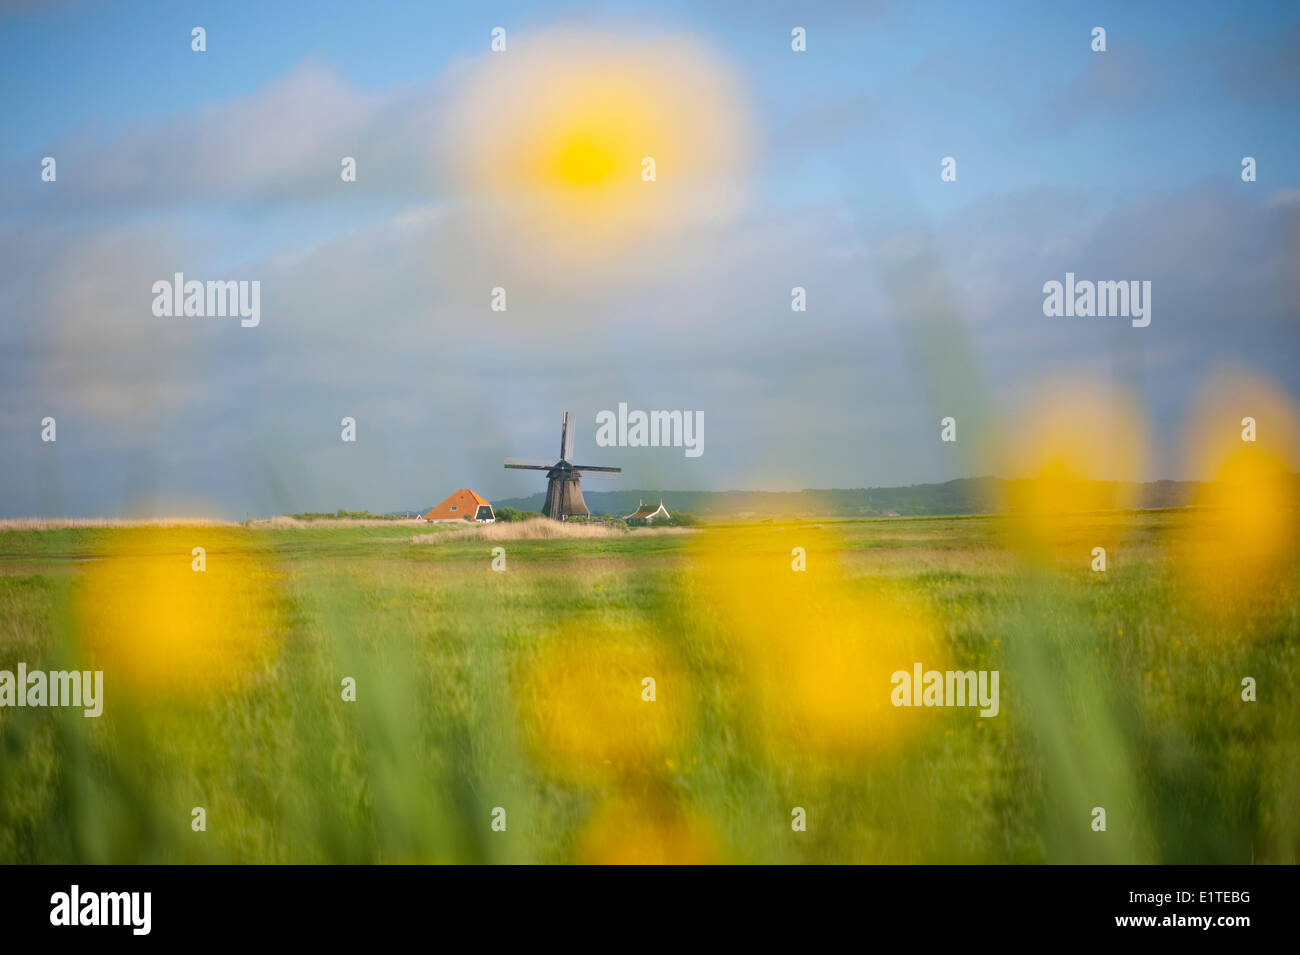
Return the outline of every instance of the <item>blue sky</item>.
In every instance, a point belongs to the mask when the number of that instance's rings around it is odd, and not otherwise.
[[[501,473],[501,456],[546,454],[564,406],[586,421],[618,402],[706,411],[711,443],[698,461],[617,449],[632,487],[849,487],[940,480],[984,470],[984,457],[934,448],[929,426],[942,404],[1014,406],[1035,379],[1069,373],[1137,391],[1155,437],[1147,476],[1184,476],[1175,437],[1199,388],[1220,365],[1245,366],[1297,396],[1297,212],[1300,208],[1300,8],[1293,4],[690,3],[686,4],[109,4],[0,2],[0,94],[7,133],[0,142],[0,237],[4,250],[0,439],[14,464],[0,478],[5,514],[122,513],[190,505],[233,517],[285,509],[422,507],[461,485],[498,497],[535,490],[525,477]],[[469,254],[465,196],[428,162],[459,74],[485,62],[491,27],[505,26],[515,51],[554,30],[704,43],[735,81],[753,137],[745,208],[648,272],[583,288],[555,279],[511,325],[464,309],[472,294],[457,284],[484,260]],[[172,273],[262,275],[268,319],[257,335],[147,324],[134,289]],[[1041,284],[1072,268],[1104,278],[1152,278],[1158,310],[1151,328],[1050,326],[1039,310]],[[913,281],[956,304],[938,326],[912,320],[893,252],[920,241],[936,264]],[[336,189],[338,144],[371,171],[350,194]],[[33,443],[33,421],[59,410],[58,448]],[[350,410],[363,422],[357,448],[337,447],[337,419]],[[582,346],[552,350],[538,326],[559,320]],[[806,285],[817,307],[793,317],[787,305],[792,284]],[[38,181],[42,156],[58,156],[59,183]],[[474,347],[453,363],[449,342],[468,330]],[[942,156],[958,158],[958,182],[938,181]],[[1257,158],[1259,181],[1240,182],[1240,160]],[[190,51],[190,28],[207,29],[207,53]],[[807,53],[790,51],[791,27],[807,29]],[[1093,26],[1107,29],[1107,53],[1088,48]],[[410,241],[440,250],[430,261],[408,255]]]
[[[1107,186],[1136,191],[1214,176],[1240,140],[1251,140],[1279,177],[1294,178],[1300,158],[1294,93],[1266,68],[1296,51],[1300,9],[1288,2],[1251,4],[1247,11],[1225,3],[803,4],[732,3],[444,4],[413,2],[370,5],[322,0],[306,14],[290,3],[19,3],[0,28],[0,53],[8,66],[0,83],[8,117],[5,156],[27,156],[70,132],[87,127],[105,132],[254,92],[304,59],[327,63],[362,91],[426,82],[453,58],[481,55],[487,33],[496,24],[523,31],[560,23],[698,33],[724,49],[742,69],[763,108],[755,118],[774,136],[808,108],[860,96],[899,122],[888,152],[903,162],[910,153],[961,152],[975,172],[961,199],[1065,180],[1081,188]],[[1119,113],[1092,107],[1031,125],[1026,118],[1068,92],[1090,65],[1091,49],[1077,39],[1098,24],[1107,27],[1112,59],[1124,58],[1155,88],[1131,91]],[[769,183],[789,202],[842,194],[818,170],[872,171],[871,157],[852,154],[870,138],[850,135]],[[787,23],[806,27],[812,37],[810,54],[790,68]],[[188,50],[189,29],[201,22],[209,32],[209,52],[199,59]],[[924,192],[933,178],[917,170],[909,186]],[[1235,72],[1262,70],[1253,84]],[[1116,161],[1129,167],[1117,177]]]

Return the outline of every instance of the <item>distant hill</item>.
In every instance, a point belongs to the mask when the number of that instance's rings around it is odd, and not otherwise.
[[[639,502],[663,502],[670,512],[681,511],[705,518],[824,517],[854,517],[887,516],[891,511],[903,516],[980,514],[993,512],[1011,481],[997,477],[956,479],[944,483],[885,488],[806,490],[786,492],[752,491],[694,491],[650,490],[596,491],[583,488],[584,497],[593,514],[622,516],[634,512]],[[1186,506],[1200,483],[1162,480],[1133,486],[1139,506],[1149,508]],[[545,495],[541,492],[527,497],[495,500],[492,505],[540,512]]]

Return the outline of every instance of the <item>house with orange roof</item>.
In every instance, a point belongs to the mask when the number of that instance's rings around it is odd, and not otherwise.
[[[468,489],[458,489],[438,505],[423,515],[423,519],[428,522],[443,522],[464,520],[482,523],[495,522],[495,515],[489,502],[478,494]]]

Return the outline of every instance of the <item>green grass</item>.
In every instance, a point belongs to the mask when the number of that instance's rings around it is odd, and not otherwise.
[[[584,857],[625,804],[651,808],[628,823],[654,838],[684,817],[707,836],[710,857],[745,862],[1295,862],[1300,854],[1300,719],[1293,689],[1300,684],[1300,579],[1292,572],[1238,622],[1208,622],[1171,572],[1165,543],[1184,513],[1164,510],[1110,519],[1109,571],[1088,570],[1088,536],[1064,541],[1065,560],[1031,568],[1005,548],[998,517],[900,519],[707,528],[699,534],[494,542],[454,539],[412,546],[410,526],[158,530],[142,538],[120,529],[0,531],[0,669],[78,667],[85,577],[100,559],[190,561],[190,550],[211,537],[210,568],[235,555],[268,568],[274,585],[273,654],[239,688],[207,699],[153,698],[121,689],[108,663],[104,717],[84,720],[79,710],[0,708],[0,862],[560,862]],[[697,550],[709,535],[730,535],[746,553],[789,563],[788,540],[833,540],[812,558],[837,565],[851,593],[882,592],[933,617],[955,665],[1001,672],[1001,714],[981,721],[970,710],[939,710],[927,730],[895,748],[827,757],[771,745],[727,623],[698,581]],[[547,760],[536,741],[551,731],[529,706],[528,676],[550,642],[603,627],[630,633],[681,668],[681,679],[663,685],[664,706],[685,696],[685,731],[656,766],[598,767],[578,776]],[[1259,702],[1240,700],[1243,676],[1257,679]],[[490,570],[492,546],[507,548],[507,572]],[[1091,830],[1093,806],[1107,808],[1107,832]],[[791,808],[807,810],[807,832],[791,831]],[[207,831],[191,831],[191,808],[206,808]],[[357,680],[357,702],[340,699],[345,675]],[[491,831],[492,809],[507,809],[507,831]]]

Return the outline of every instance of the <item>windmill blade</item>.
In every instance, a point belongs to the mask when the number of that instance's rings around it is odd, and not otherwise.
[[[585,466],[574,464],[573,466],[575,470],[586,472],[604,472],[621,473],[621,467],[589,466]]]
[[[541,462],[536,460],[512,458],[506,458],[504,464],[504,468],[543,470],[550,470],[554,465]]]
[[[569,431],[568,426],[568,412],[565,412],[562,434],[562,442],[561,457],[565,460],[570,460],[573,454],[574,440],[574,433]]]
[[[580,474],[583,479],[589,478],[601,480],[612,480],[620,478],[619,469],[613,469],[605,468],[586,471],[580,468],[575,468],[575,472]]]

